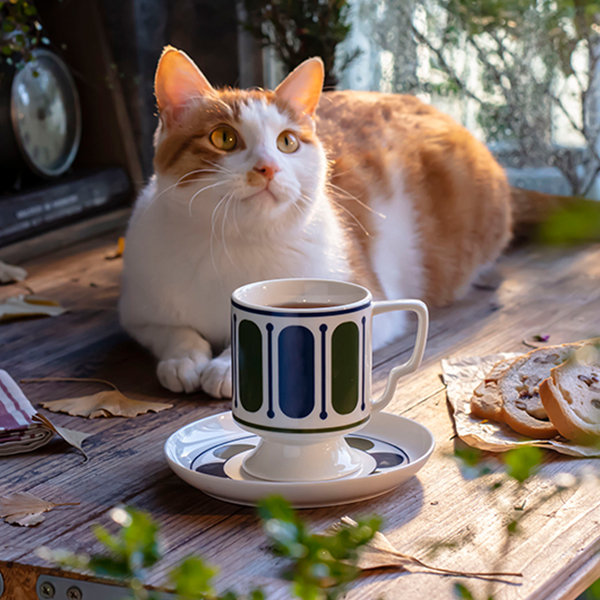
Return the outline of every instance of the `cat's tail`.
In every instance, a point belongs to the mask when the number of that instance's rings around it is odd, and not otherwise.
[[[549,194],[515,187],[511,187],[511,199],[513,222],[513,233],[516,238],[536,236],[543,241],[556,242],[572,242],[596,240],[600,240],[600,201],[591,200],[578,196],[565,196]]]

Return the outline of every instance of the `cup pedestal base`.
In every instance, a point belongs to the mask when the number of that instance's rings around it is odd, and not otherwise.
[[[276,441],[262,439],[254,451],[245,458],[242,468],[248,475],[262,480],[288,482],[315,481],[333,480],[351,475],[369,466],[365,464],[371,457],[360,451],[350,447],[342,436],[337,436],[326,440],[309,443],[295,444],[283,443]]]

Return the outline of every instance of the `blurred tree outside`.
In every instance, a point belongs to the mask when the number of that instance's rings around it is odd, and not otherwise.
[[[563,193],[600,197],[600,0],[429,0],[396,2],[392,0],[351,0],[348,19],[353,29],[338,49],[341,57],[348,46],[361,49],[361,55],[342,74],[341,87],[414,94],[452,114],[489,144],[505,166],[519,169],[532,168],[549,177],[558,170],[563,180]],[[554,182],[550,191],[557,191]]]
[[[337,46],[346,39],[351,27],[347,19],[349,7],[348,0],[243,0],[244,14],[242,25],[258,39],[264,47],[274,48],[277,57],[283,64],[288,73],[307,58],[319,56],[323,59],[325,70],[325,88],[335,88],[338,83],[338,73],[342,72],[357,56],[356,50],[350,49],[343,53],[336,51]]]

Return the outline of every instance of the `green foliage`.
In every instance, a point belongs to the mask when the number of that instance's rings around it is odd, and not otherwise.
[[[537,470],[542,461],[543,453],[539,448],[532,446],[523,446],[506,452],[503,457],[507,470],[508,476],[522,483],[534,474]]]
[[[153,565],[159,560],[160,556],[157,539],[158,526],[146,513],[132,509],[115,508],[111,512],[111,518],[122,526],[117,535],[112,535],[103,527],[97,524],[93,529],[95,536],[111,553],[107,556],[93,556],[90,560],[90,567],[98,574],[119,578],[140,577],[142,570]]]
[[[492,472],[490,465],[485,461],[483,453],[478,449],[465,445],[463,446],[457,446],[454,451],[454,457],[458,460],[463,476],[468,479],[484,476]]]
[[[473,596],[469,589],[462,583],[455,583],[453,589],[455,597],[462,600],[474,600]]]
[[[293,581],[293,590],[296,595],[304,600],[331,600],[343,594],[347,586],[359,573],[357,562],[360,548],[369,542],[381,525],[381,519],[374,517],[360,521],[354,526],[343,525],[332,534],[317,534],[307,531],[305,524],[299,519],[282,498],[272,497],[259,504],[259,515],[263,518],[264,529],[271,541],[275,552],[292,560],[292,565],[286,576]]]
[[[244,27],[254,35],[265,46],[273,47],[289,72],[306,59],[315,56],[322,57],[325,68],[325,85],[335,87],[337,79],[334,73],[335,54],[337,45],[345,40],[350,30],[348,19],[349,0],[271,0],[266,2],[262,0],[243,0],[247,16],[243,23]],[[344,69],[360,53],[356,51],[347,56],[340,70]]]
[[[453,589],[455,598],[463,600],[475,600],[475,596],[473,594],[466,585],[459,583],[455,583]],[[492,595],[488,595],[487,600],[494,600],[494,597]]]
[[[600,137],[594,124],[596,118],[591,98],[597,85],[600,41],[600,0],[462,0],[437,0],[431,5],[422,5],[427,14],[427,27],[421,31],[412,26],[416,41],[431,49],[433,72],[444,81],[458,85],[463,96],[477,101],[476,117],[488,141],[505,142],[513,149],[510,166],[537,165],[551,165],[559,169],[571,186],[573,194],[585,195],[591,188],[600,168],[600,157],[597,150]],[[577,154],[573,149],[556,147],[552,140],[553,120],[557,115],[585,140],[585,147]],[[472,88],[467,82],[468,78],[460,70],[461,54],[478,59],[478,85]],[[573,111],[573,102],[580,107]]]
[[[539,226],[537,233],[537,240],[547,244],[560,245],[571,245],[600,239],[600,203],[594,203],[589,201],[581,200],[572,205],[556,211]]]
[[[293,594],[304,600],[328,600],[336,598],[359,573],[356,563],[361,547],[369,542],[381,524],[377,517],[361,521],[355,526],[344,526],[330,535],[311,533],[286,501],[275,496],[264,501],[259,508],[259,514],[263,517],[265,530],[272,541],[277,554],[291,559],[290,577],[293,581]],[[39,555],[50,562],[122,581],[127,584],[134,600],[152,600],[156,597],[143,586],[145,571],[155,565],[161,558],[157,523],[146,513],[130,508],[118,508],[111,510],[110,517],[121,527],[114,535],[102,526],[94,526],[94,534],[106,551],[91,557],[58,550],[40,549]],[[218,571],[199,557],[189,556],[167,574],[172,588],[166,591],[174,593],[179,600],[266,600],[262,590],[256,589],[241,597],[231,591],[218,596],[213,587],[213,579]]]
[[[49,39],[43,35],[42,25],[38,19],[38,12],[32,0],[0,0],[0,64],[4,62],[9,65],[19,67],[19,68],[32,59],[32,51],[40,45],[50,45]]]
[[[600,579],[599,579],[589,587],[582,595],[578,597],[578,600],[600,600]]]
[[[181,598],[187,600],[192,600],[198,598],[205,598],[207,594],[213,594],[211,580],[217,572],[215,568],[208,566],[201,558],[195,557],[188,557],[169,573],[169,577],[170,581],[173,585],[176,594]]]

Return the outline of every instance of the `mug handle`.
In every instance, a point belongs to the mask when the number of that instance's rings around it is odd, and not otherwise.
[[[403,375],[410,373],[418,368],[422,360],[425,348],[427,338],[429,321],[427,307],[425,303],[419,300],[394,300],[392,301],[382,301],[373,303],[372,316],[382,313],[398,310],[410,310],[416,313],[418,318],[418,324],[415,344],[412,355],[408,361],[392,369],[388,377],[386,388],[380,398],[372,403],[372,411],[379,411],[386,407],[393,397],[398,379]]]

